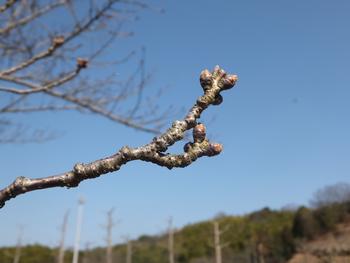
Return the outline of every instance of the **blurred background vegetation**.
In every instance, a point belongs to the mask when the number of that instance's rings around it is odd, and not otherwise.
[[[217,222],[220,228],[220,244],[222,252],[222,262],[341,262],[350,262],[350,185],[346,183],[338,183],[338,184],[326,187],[316,192],[310,203],[309,207],[296,207],[291,205],[279,210],[272,210],[267,207],[249,214],[240,216],[235,216],[220,214],[212,219],[185,226],[181,229],[174,230],[174,254],[175,262],[183,263],[187,262],[198,263],[215,262],[214,222]],[[168,233],[152,236],[143,235],[136,240],[132,240],[132,263],[162,263],[169,262],[168,251]],[[58,248],[37,244],[21,247],[21,263],[44,263],[57,262]],[[80,256],[80,262],[87,263],[106,262],[106,247],[95,247],[82,250]],[[113,262],[127,262],[127,243],[113,245]],[[0,251],[0,263],[13,263],[16,252],[16,247],[2,247]],[[73,249],[67,249],[63,262],[67,263],[72,262]],[[296,259],[302,254],[304,261]],[[344,261],[336,261],[335,258],[342,258]],[[313,256],[312,260],[306,260]]]

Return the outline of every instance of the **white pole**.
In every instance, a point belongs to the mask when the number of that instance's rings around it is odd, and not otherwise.
[[[168,223],[168,247],[169,259],[169,263],[174,263],[174,230],[172,226],[172,217],[170,217]]]
[[[77,221],[76,230],[75,243],[73,257],[73,263],[78,263],[79,250],[80,240],[81,231],[81,227],[83,212],[83,206],[85,202],[83,198],[81,197],[78,202],[78,210]]]

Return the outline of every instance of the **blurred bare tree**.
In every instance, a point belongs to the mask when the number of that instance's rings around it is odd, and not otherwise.
[[[310,202],[313,207],[317,208],[333,204],[345,202],[350,202],[350,183],[341,182],[333,185],[325,186],[326,187],[320,189],[315,192],[311,201]]]
[[[0,63],[0,143],[27,141],[26,133],[28,129],[7,117],[15,113],[24,113],[73,110],[94,113],[126,126],[146,132],[159,134],[148,143],[134,148],[126,145],[112,155],[87,163],[76,163],[72,169],[63,173],[40,178],[17,177],[11,184],[0,190],[0,209],[7,201],[27,192],[55,187],[77,187],[81,181],[98,177],[104,174],[117,171],[125,164],[136,160],[153,163],[169,169],[188,166],[199,158],[206,156],[210,157],[220,154],[224,148],[221,144],[212,142],[207,138],[205,125],[199,121],[203,112],[211,105],[218,106],[224,101],[221,92],[231,89],[239,78],[235,75],[227,73],[217,65],[211,72],[205,68],[200,75],[200,84],[204,93],[195,102],[182,120],[173,121],[171,126],[164,133],[159,133],[159,128],[170,109],[162,114],[152,102],[158,98],[153,95],[151,100],[146,99],[143,93],[148,77],[144,71],[144,55],[139,62],[136,71],[123,81],[109,66],[124,62],[133,56],[133,52],[118,60],[114,60],[112,54],[108,52],[108,60],[97,60],[118,38],[130,36],[130,32],[122,32],[122,25],[136,17],[135,13],[149,6],[140,2],[129,0],[74,1],[70,0],[9,0],[0,6],[0,51],[2,59]],[[183,140],[186,134],[191,129],[193,140],[184,144],[182,154],[168,152],[169,147]],[[37,131],[28,139],[40,141],[51,138],[46,132]],[[136,99],[130,105],[130,99],[133,95]],[[90,70],[90,74],[83,74]],[[137,76],[141,77],[136,81]]]
[[[20,122],[13,121],[13,114],[76,110],[80,112],[97,114],[113,121],[145,132],[158,133],[167,112],[158,113],[157,104],[143,96],[144,89],[149,77],[145,72],[144,50],[140,51],[131,50],[123,54],[117,50],[109,52],[119,39],[132,36],[132,32],[125,30],[127,24],[137,19],[137,13],[149,6],[141,2],[129,0],[88,0],[84,1],[72,0],[8,0],[0,6],[0,119],[0,143],[6,143],[32,141],[42,141],[52,138],[53,134],[36,127],[28,130],[27,124]],[[138,57],[133,71],[128,74],[120,73],[118,66]],[[105,50],[109,50],[107,57]]]

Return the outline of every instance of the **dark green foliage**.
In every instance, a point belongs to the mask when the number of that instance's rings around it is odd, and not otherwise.
[[[4,247],[5,248],[1,248],[0,253],[0,262],[4,263],[8,263],[13,262],[13,258],[15,254],[15,250],[14,248],[10,248]]]
[[[177,254],[177,262],[189,262],[190,259],[197,258],[202,256],[207,257],[213,255],[211,243],[212,224],[209,222],[200,223],[184,227],[181,232],[179,232],[175,235],[176,243],[176,250],[181,252]]]
[[[292,230],[294,237],[301,238],[311,239],[315,237],[320,231],[319,225],[316,219],[315,219],[313,211],[305,207],[300,207],[297,211],[294,218]]]
[[[314,212],[315,218],[317,218],[317,221],[320,226],[321,231],[319,232],[326,232],[334,229],[336,225],[339,220],[338,219],[339,215],[338,214],[339,211],[332,205],[332,206],[323,207],[319,209]]]
[[[292,232],[294,237],[311,240],[317,236],[336,229],[336,225],[340,223],[349,221],[350,217],[350,202],[345,202],[343,203],[332,203],[328,205],[325,205],[313,210],[308,208],[304,207],[299,208],[296,213],[294,218]]]
[[[166,248],[167,247],[151,245],[143,244],[142,245],[137,247],[137,250],[136,247],[133,256],[133,262],[138,263],[144,262],[145,263],[160,263],[167,262],[167,252]]]
[[[27,263],[34,263],[53,262],[55,261],[55,257],[54,250],[51,249],[47,247],[39,245],[29,245],[21,249],[21,258],[20,262]],[[3,263],[12,263],[14,258],[15,252],[15,248],[2,248],[0,251],[0,262]]]
[[[336,224],[337,224],[346,220],[349,216],[349,212],[348,210],[349,204],[348,202],[346,203],[334,203],[327,206],[324,206],[319,208],[314,211],[314,215],[318,222],[321,228],[321,232],[325,232],[335,230]]]

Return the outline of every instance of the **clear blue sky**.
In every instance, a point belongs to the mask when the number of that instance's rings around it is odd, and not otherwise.
[[[173,216],[176,227],[209,218],[220,212],[231,214],[243,214],[266,206],[280,208],[288,204],[307,204],[313,192],[323,186],[341,181],[349,182],[350,162],[350,86],[350,2],[346,0],[329,1],[323,0],[295,1],[261,0],[173,1],[151,1],[155,6],[165,8],[164,15],[149,10],[140,14],[140,20],[130,26],[137,34],[131,39],[122,41],[114,52],[121,52],[144,45],[147,49],[147,68],[154,73],[150,88],[170,87],[160,104],[189,108],[201,92],[198,80],[200,71],[218,64],[228,71],[239,75],[238,87],[224,94],[224,104],[210,108],[203,117],[212,138],[224,144],[224,152],[218,157],[201,159],[186,169],[169,170],[140,162],[129,163],[118,172],[84,182],[76,189],[53,189],[29,193],[10,201],[0,212],[0,245],[13,245],[16,241],[17,225],[24,225],[24,243],[38,242],[54,246],[58,244],[60,226],[65,210],[70,209],[68,244],[72,246],[78,196],[87,198],[81,243],[91,242],[95,245],[103,245],[105,234],[101,224],[105,223],[105,212],[115,206],[115,217],[119,222],[114,230],[114,241],[119,242],[121,236],[127,234],[134,238],[142,234],[159,233],[165,229],[167,217]],[[64,136],[44,144],[0,145],[1,167],[0,187],[4,187],[18,176],[41,177],[69,170],[77,162],[87,162],[113,153],[125,144],[136,146],[149,142],[152,136],[131,130],[95,116],[72,113],[54,113],[26,116],[28,122],[64,132]]]

